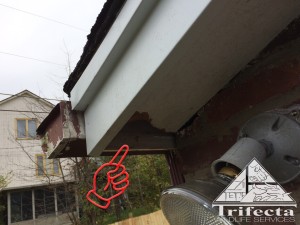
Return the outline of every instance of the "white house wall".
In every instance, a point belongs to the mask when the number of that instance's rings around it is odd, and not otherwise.
[[[18,97],[0,104],[0,175],[7,176],[8,174],[9,180],[8,186],[4,189],[15,189],[48,184],[49,181],[46,177],[36,176],[35,154],[43,154],[40,140],[33,139],[21,140],[16,139],[16,118],[37,118],[40,123],[45,116],[49,113],[33,113],[30,111],[36,112],[49,112],[52,108],[44,103],[31,98]],[[59,177],[51,176],[51,182],[57,182],[62,180]],[[65,174],[68,170],[66,165],[67,161],[65,160],[63,165],[66,169]],[[28,111],[30,112],[16,112],[18,111]]]

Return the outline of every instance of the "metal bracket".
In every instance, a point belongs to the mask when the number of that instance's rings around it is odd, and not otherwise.
[[[276,110],[264,113],[261,114],[251,119],[244,125],[240,131],[238,139],[248,137],[256,140],[262,143],[266,143],[269,149],[269,153],[263,161],[263,165],[274,177],[279,183],[286,183],[297,177],[300,173],[300,125],[298,121],[300,109],[295,107],[291,110],[288,109],[284,110]]]

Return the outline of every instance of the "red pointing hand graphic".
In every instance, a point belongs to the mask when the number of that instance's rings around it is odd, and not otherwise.
[[[123,145],[117,152],[110,162],[102,164],[97,170],[94,175],[93,180],[93,189],[88,192],[86,196],[87,200],[96,206],[102,209],[106,209],[109,207],[111,200],[119,196],[124,193],[129,184],[129,175],[127,172],[125,167],[122,163],[126,156],[129,150],[128,145]],[[107,182],[103,190],[105,193],[111,185],[111,187],[116,192],[109,197],[104,197],[100,196],[97,192],[97,175],[104,169],[109,169],[106,174]],[[122,156],[118,162],[117,160],[118,156]],[[99,202],[99,203],[94,200],[96,198]]]

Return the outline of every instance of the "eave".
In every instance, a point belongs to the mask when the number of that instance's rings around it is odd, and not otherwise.
[[[127,1],[110,30],[71,92],[72,109],[84,112],[87,147],[87,154],[96,156],[102,153],[136,112],[147,113],[152,127],[169,133],[176,132],[182,126],[205,104],[221,89],[281,31],[295,18],[299,15],[300,1],[290,1],[197,1],[162,1],[158,2],[142,1]]]

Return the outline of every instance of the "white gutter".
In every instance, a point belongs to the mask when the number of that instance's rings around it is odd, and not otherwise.
[[[149,14],[157,2],[159,0],[128,0],[125,4],[117,18],[100,46],[92,59],[83,73],[80,79],[71,91],[71,100],[73,109],[77,110],[84,111],[94,96],[104,83],[107,76],[109,76],[114,67],[128,46]]]
[[[127,1],[115,22],[90,63],[73,89],[71,93],[71,97],[72,105],[75,110],[85,110],[85,120],[87,135],[87,154],[97,155],[104,149],[111,140],[111,134],[115,135],[122,127],[137,109],[135,107],[125,110],[132,101],[174,48],[210,2],[209,0],[201,1],[196,0],[190,1],[173,0],[171,1],[161,1],[154,7],[154,1],[145,0],[141,1]],[[145,22],[145,20],[151,11],[151,15]],[[96,147],[98,150],[91,153]],[[102,144],[98,145],[100,138]],[[138,30],[142,24],[142,28]]]

